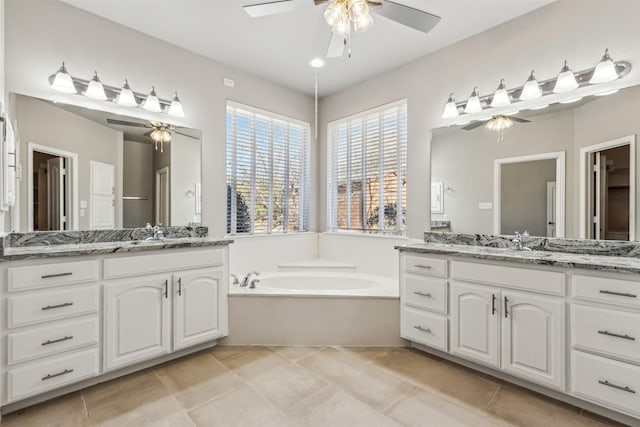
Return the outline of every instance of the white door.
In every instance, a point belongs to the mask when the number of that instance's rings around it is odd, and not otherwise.
[[[556,181],[548,182],[547,183],[547,237],[556,237]]]
[[[115,169],[114,165],[94,161],[90,161],[90,186],[91,190],[90,197],[90,229],[110,229],[115,228]]]
[[[562,388],[564,384],[564,359],[565,353],[563,333],[564,329],[564,301],[558,298],[532,295],[508,291],[503,291],[502,296],[503,311],[502,334],[502,370],[538,383],[558,388]]]
[[[155,193],[156,207],[156,224],[167,226],[171,225],[169,216],[170,208],[170,191],[169,166],[156,171],[156,189]]]
[[[64,165],[64,159],[60,157],[57,157],[47,160],[47,168],[48,214],[49,230],[67,230],[66,208],[65,195],[67,194],[66,185],[66,171]]]
[[[182,348],[221,337],[226,334],[226,316],[221,308],[226,305],[226,292],[223,279],[224,275],[222,268],[213,268],[174,274],[174,297],[174,350]]]
[[[499,336],[500,314],[499,305],[500,293],[498,289],[479,285],[451,282],[451,351],[455,354],[490,366],[499,367]]]
[[[105,326],[104,351],[105,369],[111,369],[131,364],[170,352],[171,324],[171,311],[170,298],[171,290],[170,275],[158,275],[144,278],[133,278],[104,284],[104,320]]]

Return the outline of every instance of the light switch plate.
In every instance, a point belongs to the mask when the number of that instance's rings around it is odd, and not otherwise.
[[[235,86],[235,82],[233,79],[225,77],[223,80],[224,85],[232,88]]]
[[[85,209],[80,209],[80,216],[83,217],[85,216]]]
[[[80,208],[82,209],[86,209],[87,207],[87,201],[85,200],[80,200]]]
[[[480,210],[489,210],[493,209],[493,205],[492,202],[480,202],[478,207],[479,207]]]

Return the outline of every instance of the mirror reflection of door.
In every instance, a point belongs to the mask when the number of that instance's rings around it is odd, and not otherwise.
[[[66,158],[37,151],[33,151],[33,227],[34,231],[63,230],[69,230],[68,218],[69,198],[68,160]]]
[[[630,240],[630,187],[631,183],[630,164],[630,145],[626,144],[618,147],[589,152],[590,178],[590,189],[589,200],[591,201],[589,215],[592,219],[591,227],[589,227],[589,238],[604,240]]]
[[[169,171],[169,167],[165,167],[156,171],[156,192],[155,196],[156,202],[156,224],[165,225],[170,224],[170,190]]]

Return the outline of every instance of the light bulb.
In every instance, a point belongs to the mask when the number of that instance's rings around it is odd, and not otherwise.
[[[455,101],[453,93],[451,93],[445,105],[444,110],[442,116],[444,118],[450,118],[457,117],[459,114]]]
[[[542,93],[538,81],[537,82],[533,69],[529,77],[523,86],[523,88],[519,98],[522,101],[534,100],[542,96]]]
[[[476,113],[482,111],[482,108],[478,93],[477,87],[474,87],[473,91],[468,99],[465,107],[464,112],[468,114]]]
[[[506,88],[504,79],[501,79],[498,87],[494,94],[491,104],[491,107],[499,107],[508,105],[511,103],[508,92]]]
[[[184,111],[180,100],[178,97],[177,93],[175,93],[172,102],[168,111],[168,114],[173,116],[180,117],[184,117]]]
[[[108,100],[102,84],[97,74],[96,70],[93,77],[89,83],[85,92],[84,95],[90,98],[100,100]]]
[[[369,14],[369,7],[366,0],[349,0],[349,13],[351,20],[355,22],[357,20]]]
[[[61,67],[56,73],[52,83],[51,82],[51,87],[55,90],[66,93],[77,93],[77,90],[74,84],[71,76],[68,72],[65,66],[65,63],[63,62]]]
[[[350,22],[347,17],[333,26],[332,27],[332,31],[336,34],[343,37],[347,35],[347,33],[349,33],[350,26]]]
[[[347,15],[347,11],[345,6],[343,2],[337,0],[325,9],[324,16],[325,20],[327,24],[333,27],[343,20]]]
[[[155,91],[155,87],[152,87],[152,88],[149,94],[145,100],[142,106],[145,109],[152,112],[161,112],[162,110],[160,103]]]
[[[605,52],[599,63],[596,66],[592,76],[589,82],[591,84],[598,84],[613,81],[619,78],[619,76],[616,70],[615,64],[611,58],[608,53],[608,49],[605,49]]]
[[[554,93],[563,93],[571,91],[579,87],[579,86],[575,78],[575,76],[568,66],[567,61],[565,61],[563,66],[556,80],[555,86],[553,90]]]
[[[354,28],[357,33],[365,32],[373,26],[374,22],[373,18],[372,18],[371,14],[367,13],[367,14],[363,15],[355,20],[353,21],[354,25]]]
[[[121,89],[116,101],[118,105],[129,107],[134,107],[138,105],[137,100],[136,102],[135,96],[128,83],[128,79],[125,79],[123,86]]]

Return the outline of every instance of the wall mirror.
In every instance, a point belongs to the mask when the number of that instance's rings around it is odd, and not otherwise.
[[[636,136],[640,131],[637,113],[640,109],[640,86],[633,86],[605,96],[593,96],[563,104],[555,104],[542,109],[517,112],[512,117],[520,118],[502,133],[488,129],[484,121],[432,130],[431,147],[431,181],[443,185],[441,212],[431,212],[432,228],[459,233],[475,233],[511,235],[515,232],[528,230],[531,235],[539,236],[619,240],[635,240],[640,219],[637,215],[636,195],[638,154],[635,148]]]
[[[11,213],[11,229],[17,231],[32,231],[144,227],[147,223],[167,225],[186,225],[200,222],[201,132],[196,130],[59,103],[17,94],[9,94],[9,115],[14,127],[16,147],[16,201]]]

